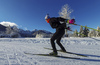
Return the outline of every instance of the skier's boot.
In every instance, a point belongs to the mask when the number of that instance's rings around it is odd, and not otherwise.
[[[66,53],[68,51],[64,50],[60,50],[61,52],[65,52]]]
[[[56,52],[52,52],[48,54],[52,56],[57,56],[59,54]]]

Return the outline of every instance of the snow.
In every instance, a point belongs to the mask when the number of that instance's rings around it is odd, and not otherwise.
[[[43,47],[50,48],[51,48],[50,39],[51,38],[0,38],[0,65],[99,65],[100,63],[100,38],[75,38],[71,37],[73,38],[63,38],[61,41],[64,46],[66,49],[68,51],[76,53],[81,54],[88,56],[89,57],[83,57],[71,54],[61,53],[63,52],[58,52],[59,55],[64,56],[71,57],[82,58],[80,59],[71,59],[65,58],[67,59],[63,58],[51,57],[44,56],[28,55],[23,53],[26,52],[35,54],[39,54],[39,53],[43,54],[52,52],[52,50],[43,49],[45,48]],[[58,45],[56,45],[57,49],[60,49]]]

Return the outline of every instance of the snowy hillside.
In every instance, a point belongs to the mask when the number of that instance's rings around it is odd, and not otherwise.
[[[71,59],[65,58],[67,59],[63,58],[51,57],[44,56],[28,55],[23,53],[26,52],[34,54],[44,54],[52,52],[51,50],[44,49],[44,47],[49,48],[51,48],[50,42],[50,38],[0,38],[0,65],[99,65],[100,63],[100,38],[63,38],[61,41],[66,49],[66,50],[74,53],[81,54],[88,56],[89,57],[83,57],[71,54],[70,54],[59,52],[59,55],[69,57],[82,58],[80,59]],[[59,49],[61,49],[57,46],[59,45],[56,45],[58,50]]]

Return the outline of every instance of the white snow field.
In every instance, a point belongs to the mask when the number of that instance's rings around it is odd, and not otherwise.
[[[100,65],[100,38],[63,38],[61,41],[64,46],[65,47],[67,51],[79,54],[82,54],[87,56],[89,57],[83,57],[71,54],[64,53],[62,52],[58,52],[59,55],[64,56],[71,57],[80,58],[82,59],[77,59],[61,58],[55,57],[45,56],[41,56],[33,55],[25,54],[24,52],[35,54],[46,54],[52,52],[52,50],[44,49],[44,47],[49,48],[51,48],[50,39],[51,38],[0,38],[0,65]],[[56,45],[57,49],[60,49],[58,45]]]

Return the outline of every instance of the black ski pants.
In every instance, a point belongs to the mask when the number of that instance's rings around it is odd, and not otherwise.
[[[63,28],[56,28],[56,31],[53,35],[51,39],[51,45],[53,49],[53,52],[57,53],[57,50],[55,44],[55,39],[56,41],[56,42],[60,47],[63,51],[66,51],[62,44],[61,45],[60,41],[63,36],[65,32],[65,29]]]

